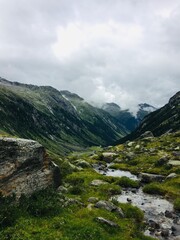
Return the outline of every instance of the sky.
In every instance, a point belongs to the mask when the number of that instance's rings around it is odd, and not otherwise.
[[[49,85],[61,90],[67,90],[77,93],[86,100],[98,105],[107,102],[114,102],[119,104],[123,110],[127,108],[135,112],[137,104],[146,102],[156,107],[160,107],[168,102],[169,98],[180,89],[180,0],[50,0],[0,0],[0,76],[12,81],[40,85]]]

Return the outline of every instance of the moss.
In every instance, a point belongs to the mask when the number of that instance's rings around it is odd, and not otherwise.
[[[143,188],[143,192],[151,194],[165,195],[166,194],[166,190],[162,188],[161,184],[159,183],[152,183],[145,185]]]
[[[174,208],[175,210],[180,212],[180,198],[177,198],[174,202]]]
[[[138,188],[140,185],[139,181],[136,181],[124,176],[124,177],[119,178],[116,182],[116,184],[120,185],[122,187],[129,188],[127,187]]]

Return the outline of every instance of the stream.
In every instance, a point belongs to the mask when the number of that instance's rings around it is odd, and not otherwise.
[[[145,235],[154,237],[155,238],[163,240],[165,239],[172,240],[180,240],[180,222],[179,215],[173,211],[173,204],[159,195],[153,195],[147,194],[142,191],[142,186],[138,189],[134,189],[130,188],[123,189],[122,194],[115,196],[115,199],[122,203],[130,203],[135,206],[141,209],[144,213],[145,220],[147,224],[147,227],[144,233]],[[132,174],[128,171],[114,170],[109,168],[109,163],[106,167],[100,166],[102,165],[95,166],[95,170],[101,174],[108,176],[120,177],[125,176],[131,179],[136,180],[141,180],[137,176]]]

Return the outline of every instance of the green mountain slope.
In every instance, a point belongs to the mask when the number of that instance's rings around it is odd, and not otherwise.
[[[92,145],[106,145],[111,144],[119,138],[124,136],[127,134],[127,130],[123,126],[118,123],[118,121],[106,112],[91,106],[78,96],[74,94],[76,97],[74,101],[79,101],[77,105],[80,103],[81,107],[76,109],[75,105],[64,95],[66,94],[48,86],[37,87],[39,86],[22,84],[8,81],[4,79],[0,78],[0,130],[3,132],[20,137],[38,140],[42,144],[51,151],[60,154],[66,153],[73,150],[77,150]]]
[[[122,143],[128,140],[132,140],[137,138],[141,136],[144,132],[148,131],[152,132],[154,136],[160,136],[168,132],[175,132],[179,130],[180,130],[180,91],[170,98],[169,102],[166,105],[159,109],[147,115],[143,120],[139,127],[134,131],[130,134],[123,138],[118,141],[117,143]]]

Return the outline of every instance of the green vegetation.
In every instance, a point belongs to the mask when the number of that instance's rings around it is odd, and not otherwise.
[[[139,181],[137,181],[130,179],[129,178],[124,176],[124,177],[119,178],[116,182],[116,184],[120,185],[122,187],[128,188],[129,187],[134,188],[138,188],[140,186]]]
[[[177,198],[174,202],[174,208],[175,210],[180,211],[180,198]]]
[[[162,187],[160,183],[154,183],[156,182],[148,184],[143,187],[143,192],[151,194],[155,194],[164,195],[166,194],[166,192]]]

